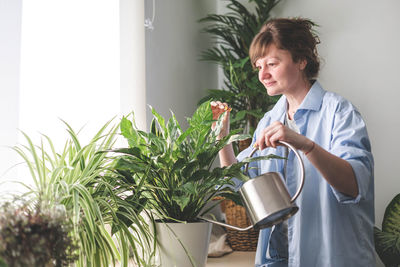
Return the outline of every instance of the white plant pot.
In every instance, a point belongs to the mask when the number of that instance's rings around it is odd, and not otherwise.
[[[197,222],[193,223],[156,223],[157,237],[160,250],[160,266],[165,267],[205,267],[207,259],[208,249],[212,226],[212,224],[207,222]]]

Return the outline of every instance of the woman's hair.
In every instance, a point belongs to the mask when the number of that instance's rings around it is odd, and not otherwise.
[[[274,44],[277,48],[289,51],[291,54],[294,62],[305,59],[307,63],[305,70],[305,73],[308,79],[314,78],[318,75],[320,64],[316,46],[319,42],[318,36],[312,32],[312,27],[316,25],[311,21],[307,19],[297,18],[278,18],[267,21],[265,25],[263,25],[258,34],[254,37],[249,50],[250,59],[254,68],[255,66],[255,62],[260,58],[266,55],[269,45]]]

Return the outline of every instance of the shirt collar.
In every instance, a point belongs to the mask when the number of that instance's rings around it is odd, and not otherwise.
[[[315,111],[319,110],[322,104],[323,98],[324,95],[326,91],[322,88],[318,81],[315,81],[301,104],[299,108],[299,110],[315,110]]]
[[[322,88],[318,81],[315,81],[307,94],[299,108],[299,110],[319,110],[322,104],[323,98],[326,91]],[[284,120],[287,108],[287,104],[286,97],[282,96],[275,105],[271,111],[271,117],[272,121],[279,121],[284,122]]]

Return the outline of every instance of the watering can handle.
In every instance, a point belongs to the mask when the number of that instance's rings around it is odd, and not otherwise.
[[[300,185],[297,191],[291,199],[290,202],[293,203],[297,198],[301,192],[304,185],[304,183],[305,173],[303,160],[301,158],[298,152],[293,146],[288,143],[284,141],[277,141],[292,150],[295,154],[297,158],[299,161],[301,169],[301,174],[300,172],[301,180]],[[258,148],[257,147],[253,149],[249,156],[250,157],[252,157],[257,150],[258,152]],[[245,173],[249,172],[248,171],[249,163],[247,163],[245,169]]]

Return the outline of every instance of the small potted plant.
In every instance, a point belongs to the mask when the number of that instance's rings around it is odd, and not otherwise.
[[[222,127],[222,119],[220,118],[212,130],[212,113],[209,102],[204,102],[188,120],[189,126],[184,132],[173,114],[167,121],[152,108],[152,113],[154,117],[149,132],[140,131],[135,124],[134,119],[130,120],[126,117],[122,118],[120,126],[122,135],[127,139],[129,147],[113,150],[118,153],[115,166],[116,172],[123,173],[132,182],[127,182],[124,186],[128,189],[138,185],[145,189],[148,200],[146,205],[161,222],[157,225],[156,237],[159,242],[167,240],[167,246],[161,242],[162,266],[204,266],[206,261],[208,243],[211,229],[209,223],[201,221],[197,218],[207,212],[214,207],[210,204],[216,196],[232,197],[237,196],[233,189],[233,177],[242,178],[246,176],[240,171],[245,162],[236,163],[228,167],[219,167],[213,168],[213,163],[221,148],[234,141],[245,139],[249,135],[238,135],[235,130],[219,141],[217,137]],[[192,236],[196,234],[204,239],[202,244],[189,244],[190,241],[201,241]],[[201,250],[203,255],[194,255]],[[177,247],[173,247],[173,243],[177,243]],[[183,231],[182,227],[189,229]]]
[[[3,260],[3,266],[33,266],[67,266],[78,258],[76,242],[71,233],[73,226],[68,220],[65,210],[61,208],[51,208],[41,205],[44,203],[38,202],[32,207],[32,204],[22,199],[18,199],[11,202],[4,202],[0,207],[0,256]]]

